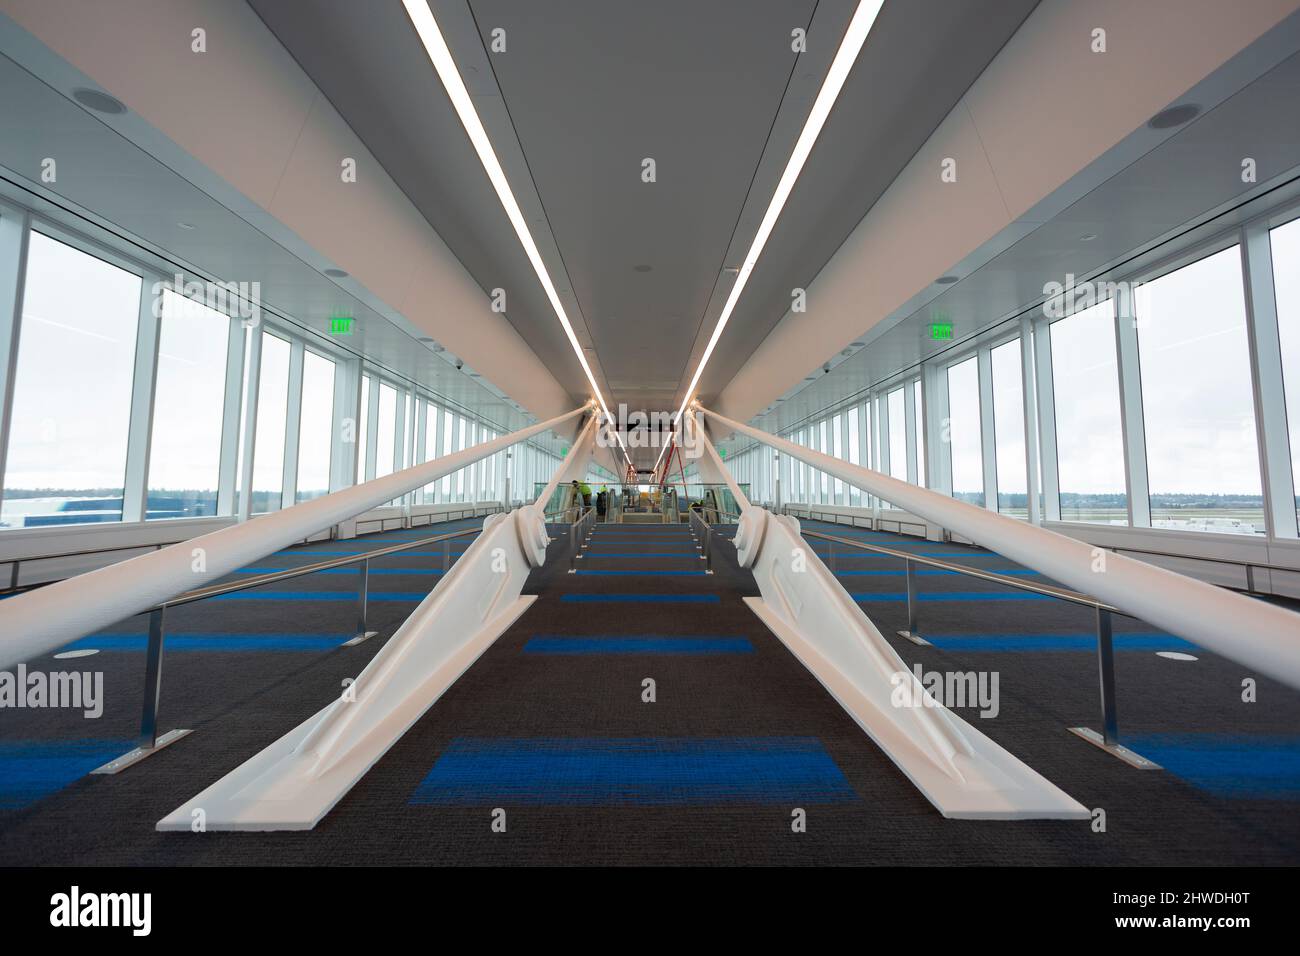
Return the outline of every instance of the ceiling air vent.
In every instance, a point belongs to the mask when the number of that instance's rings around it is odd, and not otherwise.
[[[1190,121],[1200,113],[1201,107],[1195,104],[1180,104],[1166,109],[1157,114],[1149,120],[1147,125],[1152,129],[1161,130],[1174,128]]]
[[[126,107],[121,101],[104,92],[87,88],[78,88],[73,91],[74,98],[85,107],[100,113],[112,115],[119,115],[126,112]]]

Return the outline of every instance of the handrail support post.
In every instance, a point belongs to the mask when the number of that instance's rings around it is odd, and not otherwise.
[[[362,559],[358,567],[358,607],[357,628],[355,636],[342,645],[346,647],[355,646],[376,635],[377,631],[369,630],[367,625],[368,611],[368,595],[369,557]]]
[[[1117,744],[1119,735],[1118,730],[1114,668],[1113,627],[1111,611],[1098,607],[1096,613],[1097,651],[1098,660],[1103,739],[1107,745]]]
[[[906,593],[907,605],[907,629],[898,631],[898,635],[920,646],[932,646],[919,634],[918,619],[919,604],[916,577],[916,572],[914,563],[910,558],[905,560]]]
[[[164,626],[165,604],[150,611],[146,655],[146,663],[141,724],[137,745],[134,749],[92,771],[92,774],[116,774],[191,733],[191,729],[174,729],[160,736],[157,732],[157,721],[160,698],[163,655],[165,635]]]
[[[1119,742],[1114,661],[1112,612],[1108,607],[1096,606],[1097,655],[1100,691],[1102,732],[1098,733],[1087,727],[1076,727],[1068,728],[1076,735],[1122,760],[1137,769],[1148,770],[1160,770],[1159,765],[1135,752]]]

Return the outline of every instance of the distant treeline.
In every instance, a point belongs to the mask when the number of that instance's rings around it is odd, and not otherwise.
[[[1152,493],[1149,498],[1152,505],[1159,508],[1214,509],[1243,509],[1264,507],[1262,495],[1174,494]],[[1119,493],[1099,494],[1063,493],[1059,496],[1063,508],[1124,509],[1127,503],[1127,495]],[[1027,494],[1002,494],[998,498],[1014,507],[1027,507]]]

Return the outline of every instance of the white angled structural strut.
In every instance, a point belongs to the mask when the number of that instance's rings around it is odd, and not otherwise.
[[[727,482],[742,511],[734,540],[740,565],[751,569],[762,596],[744,600],[923,794],[945,817],[979,819],[1087,819],[1089,810],[945,707],[927,690],[802,537],[797,520],[751,505],[735,484],[704,431],[691,415],[704,456],[699,460],[702,475]]]
[[[705,409],[700,410],[726,431],[745,435],[942,527],[955,531],[976,543],[1158,627],[1296,689],[1300,689],[1300,614],[1119,554],[1104,552],[1085,542],[977,507],[782,439]]]
[[[0,670],[38,656],[206,584],[318,532],[392,500],[538,434],[548,431],[590,409],[586,406],[510,434],[410,468],[303,503],[19,595],[0,603]]]
[[[593,413],[545,490],[534,503],[509,513],[490,516],[476,540],[354,681],[321,711],[159,821],[156,829],[188,831],[201,813],[205,830],[310,830],[535,600],[521,592],[531,569],[544,563],[548,539],[542,510],[558,482],[580,465],[584,470],[593,450],[597,418]]]

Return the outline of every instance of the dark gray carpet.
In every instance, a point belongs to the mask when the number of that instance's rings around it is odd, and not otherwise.
[[[1002,712],[993,720],[964,717],[1086,805],[1107,810],[1106,833],[1075,822],[944,821],[741,601],[754,584],[719,547],[711,576],[658,577],[570,575],[562,541],[527,589],[540,597],[312,832],[297,834],[156,834],[155,821],[323,706],[362,668],[410,607],[375,605],[382,636],[358,647],[315,654],[178,654],[168,659],[164,685],[163,724],[197,727],[197,733],[117,777],[86,777],[29,807],[0,816],[0,864],[596,864],[1293,865],[1300,861],[1300,815],[1293,800],[1225,799],[1166,772],[1139,772],[1072,736],[1066,726],[1097,723],[1095,664],[1091,653],[957,653],[891,640],[905,661],[931,669],[998,670]],[[491,832],[492,801],[463,806],[411,806],[410,796],[453,739],[469,737],[698,738],[813,737],[828,751],[858,796],[848,803],[810,806],[807,833],[791,833],[789,807],[776,805],[628,806],[507,806],[508,832]],[[1118,655],[1121,723],[1125,732],[1295,733],[1300,695],[1263,680],[1255,706],[1239,702],[1240,667],[1209,654],[1187,666],[1137,652]],[[520,652],[538,634],[601,635],[740,635],[752,641],[754,654],[686,657],[618,655],[551,657]],[[925,608],[924,626],[939,631],[1047,633],[1086,630],[1091,622],[1063,605],[1047,602],[938,602]],[[703,563],[676,542],[633,537],[642,530],[600,526],[579,565],[587,569],[695,570]],[[131,735],[142,654],[88,658],[122,685],[101,725]],[[257,609],[231,604],[196,612],[195,630],[272,629]],[[605,604],[562,601],[571,594],[718,594],[717,604]],[[352,607],[302,604],[293,629],[347,630]],[[903,607],[892,602],[864,606],[887,635],[904,622]],[[29,738],[71,732],[42,713],[12,735]],[[856,578],[850,591],[901,591],[899,578]],[[1013,566],[954,545],[938,547],[980,563]],[[641,703],[641,680],[649,675],[658,683],[658,702]],[[927,581],[926,589],[978,590],[960,579]],[[655,553],[652,557],[614,558],[621,550]],[[1116,626],[1151,631],[1138,621]]]

